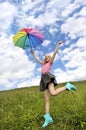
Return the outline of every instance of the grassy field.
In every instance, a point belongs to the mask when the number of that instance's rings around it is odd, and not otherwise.
[[[44,111],[44,106],[43,93],[41,92],[39,92],[39,87],[32,87],[28,88],[24,88],[6,91],[1,91],[0,94],[0,130],[41,130],[44,128],[41,128],[42,125],[44,121],[43,117]],[[54,122],[44,129],[44,130],[86,130],[86,81],[83,81],[79,82],[74,82],[74,83],[77,87],[78,88],[77,91],[66,91],[58,95],[59,96],[50,97],[51,99],[51,114],[53,118]],[[64,86],[63,85],[63,84],[59,84],[58,87]]]

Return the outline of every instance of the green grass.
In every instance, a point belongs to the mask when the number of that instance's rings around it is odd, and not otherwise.
[[[6,91],[1,91],[0,94],[0,130],[41,130],[44,128],[41,128],[42,125],[44,121],[43,117],[44,111],[44,104],[43,93],[39,91],[39,87],[31,87],[29,88],[24,88]],[[73,85],[74,83],[77,87],[78,88],[77,91],[66,91],[58,95],[59,96],[50,97],[51,99],[51,114],[53,118],[54,122],[44,129],[44,130],[86,130],[86,81],[82,81],[80,82],[74,82]],[[63,84],[59,84],[58,87],[64,86],[63,85]]]

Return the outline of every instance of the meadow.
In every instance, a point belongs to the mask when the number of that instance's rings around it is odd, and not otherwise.
[[[47,127],[45,128],[41,128],[42,125],[44,121],[43,117],[44,111],[44,106],[43,93],[39,91],[39,86],[35,86],[26,88],[14,89],[15,90],[0,91],[0,130],[44,130],[42,129],[47,130],[86,130],[86,81],[79,81],[77,82],[73,82],[77,87],[78,88],[77,91],[66,91],[62,93],[57,96],[51,96],[51,110],[50,112],[53,118],[54,122]],[[58,87],[60,87],[64,85],[65,84],[59,84]]]

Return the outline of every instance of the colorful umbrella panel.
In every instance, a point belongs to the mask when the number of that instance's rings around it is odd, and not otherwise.
[[[14,35],[13,40],[15,45],[24,49],[33,48],[34,48],[42,43],[44,39],[44,36],[38,29],[34,28],[23,28],[25,29],[21,29],[18,33]]]

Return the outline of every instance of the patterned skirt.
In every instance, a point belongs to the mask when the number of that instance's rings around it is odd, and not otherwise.
[[[54,75],[48,72],[49,73],[42,74],[40,82],[40,91],[44,91],[44,90],[48,89],[48,85],[49,83],[53,83],[54,85],[55,86],[59,84],[57,82]]]

